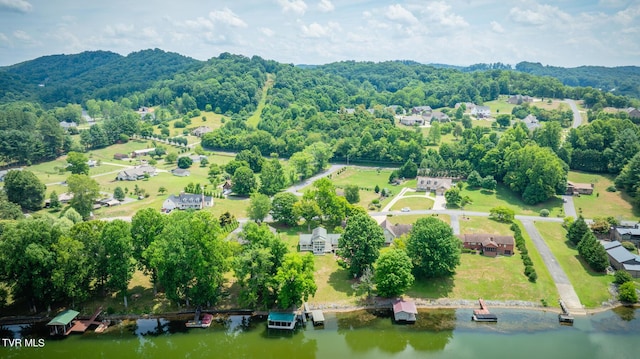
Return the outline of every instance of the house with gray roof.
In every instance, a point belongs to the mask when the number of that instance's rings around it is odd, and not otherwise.
[[[169,212],[175,209],[184,210],[191,209],[196,210],[200,210],[206,207],[212,207],[214,203],[212,197],[201,194],[181,193],[178,195],[171,195],[163,202],[163,206],[162,208],[163,212]]]
[[[638,247],[640,246],[640,228],[637,227],[633,228],[626,228],[618,227],[613,230],[613,239],[616,241],[622,242],[626,241],[631,242]]]
[[[317,255],[334,252],[338,249],[338,241],[341,235],[339,234],[328,234],[326,229],[322,227],[316,227],[311,234],[300,234],[299,239],[299,245],[300,251],[310,251]]]
[[[623,247],[619,241],[613,241],[611,242],[603,242],[603,245],[608,255],[611,266],[618,270],[626,270],[633,278],[640,278],[640,256],[632,253]]]
[[[522,121],[527,127],[529,131],[532,131],[536,129],[541,127],[541,126],[536,116],[529,114]]]
[[[202,137],[205,134],[213,131],[212,129],[206,126],[199,126],[191,131],[191,134],[198,137]]]
[[[158,175],[155,167],[147,165],[138,166],[131,168],[126,169],[122,171],[117,175],[116,180],[123,180],[134,181],[145,178],[145,175],[152,176]]]
[[[393,225],[386,219],[379,225],[383,229],[383,233],[385,238],[385,246],[390,246],[393,242],[393,240],[407,234],[411,231],[413,226],[410,224],[397,224]]]

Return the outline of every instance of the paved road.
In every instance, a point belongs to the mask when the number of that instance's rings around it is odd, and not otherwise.
[[[335,165],[331,165],[329,169],[321,173],[315,175],[303,181],[293,185],[286,189],[287,192],[293,193],[299,196],[303,195],[302,189],[310,185],[315,181],[337,171],[346,166],[344,165],[333,164]]]
[[[574,100],[570,99],[565,99],[565,102],[569,104],[570,107],[573,112],[573,122],[572,127],[575,128],[579,127],[582,123],[583,122],[582,117],[576,104]]]
[[[525,229],[529,235],[541,256],[552,277],[557,288],[561,299],[564,301],[572,315],[587,315],[573,287],[566,274],[545,242],[535,226],[533,220],[521,220]]]

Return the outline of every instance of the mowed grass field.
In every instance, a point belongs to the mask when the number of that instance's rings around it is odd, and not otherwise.
[[[379,194],[376,194],[374,190],[376,185],[382,190],[384,188],[394,191],[398,188],[388,185],[388,179],[393,169],[386,168],[374,169],[375,168],[367,169],[356,167],[348,167],[341,173],[333,173],[330,178],[333,183],[337,188],[341,189],[349,185],[355,185],[359,187],[360,201],[356,204],[366,209],[375,198],[380,199],[380,203],[382,207],[391,200],[391,196],[380,198]]]
[[[614,185],[613,181],[615,177],[610,175],[589,173],[574,171],[570,171],[568,177],[570,181],[582,183],[594,183],[594,191],[592,195],[582,195],[573,199],[576,210],[578,214],[582,213],[585,218],[590,218],[606,216],[612,216],[617,219],[622,220],[640,220],[640,208],[633,205],[630,197],[624,192],[619,191],[613,192],[607,192],[607,188]]]
[[[412,210],[428,210],[432,209],[434,202],[433,200],[424,196],[416,196],[410,195],[412,196],[404,196],[397,201],[395,203],[390,209],[392,211],[398,211],[403,208],[407,207]]]
[[[560,223],[538,222],[535,225],[568,277],[583,305],[588,308],[598,307],[604,302],[610,299],[608,288],[614,277],[605,274],[592,271],[579,255],[577,249],[568,243],[566,236],[566,231]]]
[[[529,205],[523,202],[520,196],[499,182],[496,191],[488,191],[481,189],[471,189],[465,183],[461,192],[461,196],[469,196],[473,202],[465,206],[464,210],[488,212],[494,207],[503,206],[513,209],[516,214],[529,215],[539,215],[540,209],[546,209],[550,211],[550,216],[560,216],[562,212],[563,202],[558,196],[536,205]]]

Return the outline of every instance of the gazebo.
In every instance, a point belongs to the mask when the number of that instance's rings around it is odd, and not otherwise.
[[[79,312],[73,310],[67,309],[59,314],[46,325],[50,327],[50,335],[68,335],[73,325],[72,321],[79,315]]]

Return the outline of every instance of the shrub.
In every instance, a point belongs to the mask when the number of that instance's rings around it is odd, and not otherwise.
[[[529,281],[533,283],[535,283],[537,280],[537,274],[534,269],[533,272],[531,272],[528,276]]]
[[[539,213],[541,217],[548,217],[550,213],[548,209],[541,209]]]
[[[625,241],[621,243],[623,247],[629,251],[636,251],[636,246],[631,242]]]
[[[529,256],[526,256],[528,257],[522,259],[523,264],[526,266],[533,266],[533,263]]]
[[[530,265],[526,265],[525,268],[524,272],[526,276],[529,276],[532,275],[530,274],[535,272],[535,269]]]
[[[619,286],[619,292],[618,299],[621,301],[629,303],[636,303],[638,300],[634,282],[627,282]]]
[[[614,277],[615,277],[614,282],[615,283],[619,285],[621,285],[625,283],[630,282],[633,280],[632,276],[627,272],[623,270],[618,270],[617,272],[616,270]]]
[[[612,185],[612,186],[607,187],[606,190],[606,191],[611,192],[615,192],[617,191],[616,187]]]

